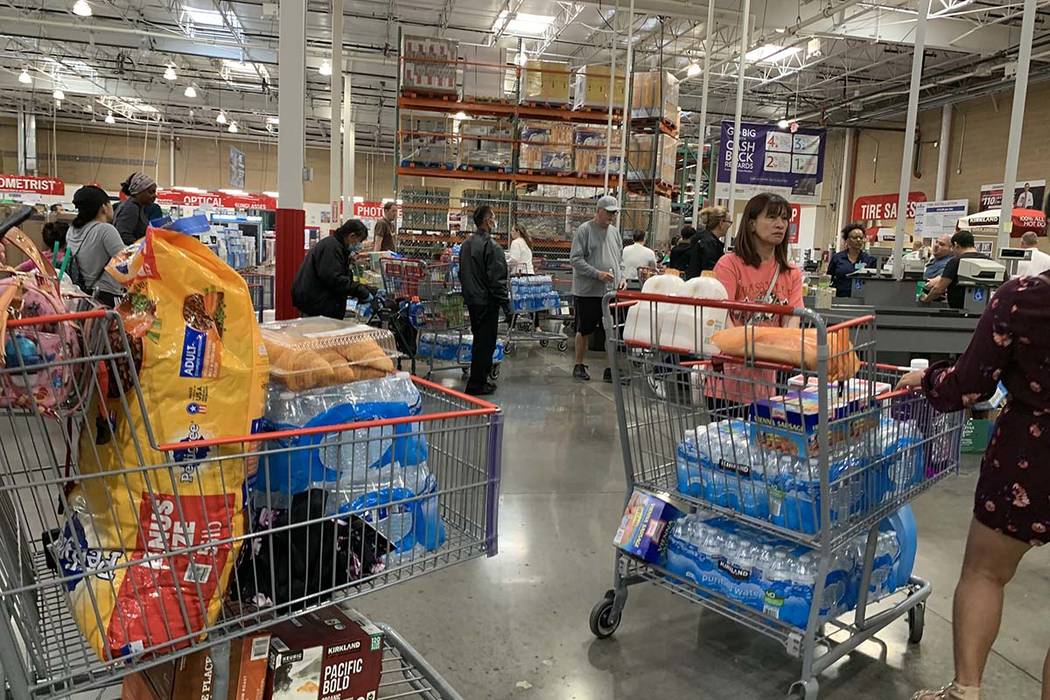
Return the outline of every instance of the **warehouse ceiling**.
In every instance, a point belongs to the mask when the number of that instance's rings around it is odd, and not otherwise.
[[[278,3],[218,0],[5,0],[0,7],[0,84],[9,116],[20,106],[65,124],[104,123],[110,113],[116,129],[135,123],[178,133],[225,133],[235,121],[239,136],[274,139],[277,131],[277,69]],[[708,28],[706,3],[672,0],[636,0],[632,31],[628,29],[627,1],[571,2],[548,0],[345,0],[344,50],[349,57],[358,147],[386,153],[393,148],[399,33],[443,36],[466,43],[505,46],[512,61],[520,51],[578,65],[609,61],[613,50],[622,69],[630,34],[636,69],[663,66],[681,77],[682,106],[688,123],[697,121],[701,103],[702,63],[706,46],[711,52],[709,113],[712,122],[732,114],[739,70],[741,2],[716,0],[715,22]],[[835,125],[901,121],[906,101],[918,0],[752,0],[745,80],[744,116],[763,120],[794,119]],[[923,78],[922,105],[931,106],[1008,87],[1020,31],[1020,0],[932,0]],[[307,0],[306,135],[310,145],[326,145],[330,131],[329,80],[320,70],[329,55],[331,6],[327,0]],[[1050,78],[1050,0],[1040,0],[1033,54],[1032,80]],[[79,16],[85,3],[91,7],[91,17]]]

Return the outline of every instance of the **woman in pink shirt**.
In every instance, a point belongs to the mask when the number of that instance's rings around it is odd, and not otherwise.
[[[733,241],[734,251],[721,257],[714,268],[714,274],[725,288],[731,301],[788,305],[794,308],[803,308],[802,272],[789,262],[787,233],[791,210],[788,201],[776,194],[762,193],[751,198],[746,205]],[[724,370],[726,378],[708,394],[717,400],[713,407],[749,403],[775,394],[775,371],[757,370],[726,364]],[[729,319],[732,324],[776,325],[798,327],[798,317],[774,314],[730,312]],[[730,380],[730,376],[742,381]]]

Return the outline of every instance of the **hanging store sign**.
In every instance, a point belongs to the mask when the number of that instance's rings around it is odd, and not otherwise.
[[[793,133],[770,124],[741,122],[735,198],[746,199],[763,192],[772,192],[798,204],[819,204],[821,197],[826,130],[817,128],[799,128]],[[723,121],[721,129],[721,148],[717,177],[716,196],[724,199],[730,197],[729,188],[733,155],[733,121]]]
[[[157,197],[159,203],[192,207],[209,206],[219,208],[252,209],[275,210],[277,204],[276,199],[267,195],[248,193],[233,193],[170,189],[166,190],[158,190]]]
[[[7,192],[18,192],[46,195],[64,196],[65,192],[65,184],[61,179],[31,176],[0,174],[0,191]]]
[[[1013,207],[1027,209],[1042,209],[1046,191],[1046,180],[1027,180],[1016,183],[1013,196]],[[979,201],[981,211],[1002,207],[1003,183],[981,185]]]
[[[237,148],[231,146],[229,150],[229,180],[231,188],[243,188],[245,185],[245,156],[244,152]]]
[[[920,238],[934,238],[944,235],[952,235],[955,231],[958,220],[967,215],[969,203],[967,199],[927,202],[920,202],[916,205],[914,235]]]
[[[896,192],[858,197],[855,201],[852,210],[852,220],[857,221],[887,221],[896,219],[899,196]],[[924,192],[910,192],[908,196],[905,214],[907,219],[915,219],[917,204],[928,200]]]
[[[1010,238],[1019,238],[1025,233],[1030,231],[1035,233],[1039,236],[1047,236],[1046,219],[1045,214],[1041,211],[1035,209],[1013,208],[1012,215]],[[1000,209],[993,209],[961,217],[958,221],[958,229],[968,231],[976,235],[997,235],[999,230]]]

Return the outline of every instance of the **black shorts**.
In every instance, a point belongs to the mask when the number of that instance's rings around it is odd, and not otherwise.
[[[592,334],[595,330],[603,326],[602,297],[582,297],[576,296],[574,300],[574,308],[576,327],[577,332],[584,336]]]

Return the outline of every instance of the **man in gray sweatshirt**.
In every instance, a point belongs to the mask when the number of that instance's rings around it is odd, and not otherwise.
[[[621,286],[623,282],[622,255],[623,246],[619,230],[611,223],[619,209],[618,199],[607,194],[598,200],[594,218],[578,227],[573,237],[569,259],[573,269],[573,292],[576,325],[574,378],[583,381],[590,380],[584,360],[589,336],[603,324],[602,300],[606,293]],[[611,381],[611,373],[608,367],[605,371],[605,381]]]

